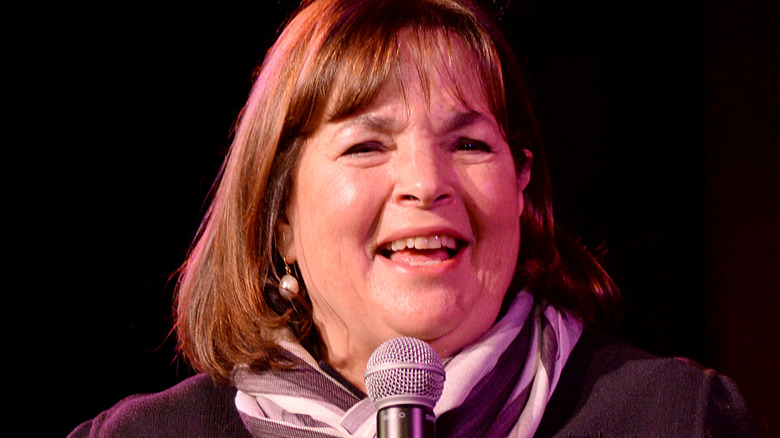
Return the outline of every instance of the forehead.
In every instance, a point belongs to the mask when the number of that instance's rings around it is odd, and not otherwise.
[[[461,38],[443,31],[421,34],[405,31],[398,34],[395,54],[387,59],[392,60],[392,65],[386,69],[384,75],[368,80],[341,73],[331,89],[324,122],[338,121],[399,99],[406,105],[422,99],[429,108],[434,99],[438,107],[443,103],[458,111],[471,111],[490,112],[487,78],[480,74],[480,60]],[[384,69],[372,69],[378,73]],[[351,70],[345,67],[344,72]]]
[[[408,59],[404,59],[399,65],[399,74],[388,78],[375,97],[362,111],[369,111],[378,107],[404,106],[408,111],[411,106],[425,107],[428,112],[462,113],[475,112],[489,113],[490,111],[485,90],[480,78],[472,71],[460,68],[454,69],[449,66],[430,66],[425,70]]]

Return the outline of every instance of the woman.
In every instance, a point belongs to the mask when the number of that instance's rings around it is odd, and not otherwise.
[[[315,0],[302,5],[267,55],[241,117],[212,202],[179,281],[177,328],[181,352],[201,374],[159,394],[131,397],[78,428],[72,436],[374,436],[376,410],[366,397],[363,377],[369,356],[384,340],[406,335],[427,341],[446,363],[447,381],[436,408],[438,436],[691,436],[749,434],[752,427],[741,397],[727,378],[677,360],[655,358],[596,333],[614,324],[619,302],[618,290],[596,261],[554,227],[544,153],[520,71],[506,41],[491,16],[469,0]]]

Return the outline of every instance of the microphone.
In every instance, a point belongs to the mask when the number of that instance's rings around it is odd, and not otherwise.
[[[369,359],[365,375],[365,382],[368,395],[378,410],[377,419],[377,438],[435,438],[435,426],[436,420],[433,409],[441,396],[445,378],[445,372],[441,360],[430,345],[419,339],[408,337],[402,337],[386,341],[374,351]]]

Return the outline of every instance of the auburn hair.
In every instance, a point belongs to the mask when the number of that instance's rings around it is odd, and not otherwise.
[[[205,372],[222,381],[229,381],[234,366],[245,363],[257,369],[286,366],[285,356],[277,342],[279,329],[287,326],[304,346],[316,350],[317,338],[305,289],[292,301],[279,297],[279,274],[284,272],[284,263],[277,248],[277,222],[283,217],[303,143],[323,121],[347,117],[368,106],[388,79],[398,72],[399,44],[411,48],[422,74],[438,62],[453,62],[453,47],[465,48],[474,59],[491,108],[508,139],[518,170],[527,164],[525,150],[532,152],[531,179],[525,191],[525,208],[521,217],[521,247],[513,287],[506,295],[509,301],[520,288],[582,318],[588,325],[605,326],[613,322],[619,306],[619,291],[608,275],[587,251],[555,227],[547,166],[542,143],[521,69],[495,18],[471,0],[315,0],[305,2],[291,17],[261,65],[247,101],[238,118],[230,148],[212,193],[212,198],[187,259],[182,266],[176,292],[176,329],[180,351],[197,371]]]

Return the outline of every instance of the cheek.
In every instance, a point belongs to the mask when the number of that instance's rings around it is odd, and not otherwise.
[[[328,275],[334,266],[354,266],[362,262],[360,258],[365,258],[365,249],[366,239],[372,231],[376,216],[380,209],[375,187],[376,179],[362,178],[357,175],[338,169],[327,173],[321,168],[312,170],[310,174],[300,178],[295,203],[295,232],[300,264],[307,276],[310,287],[322,281],[333,283],[338,275]]]
[[[320,161],[314,162],[304,162],[299,170],[295,193],[295,202],[296,212],[303,229],[319,228],[331,226],[330,222],[335,221],[341,215],[349,213],[360,200],[362,189],[360,181],[344,172],[340,172],[332,163]]]
[[[490,166],[473,172],[468,176],[469,184],[468,195],[475,208],[474,216],[483,224],[482,228],[503,228],[512,227],[519,224],[519,220],[523,205],[521,192],[518,185],[517,178],[511,166],[504,165],[502,166]]]
[[[472,182],[476,190],[471,190],[472,212],[472,219],[479,243],[475,255],[481,262],[483,280],[491,290],[494,285],[499,291],[502,287],[497,284],[505,283],[507,277],[513,276],[520,243],[520,215],[522,211],[522,194],[519,190],[516,177],[512,168],[507,169],[499,168],[489,172],[484,172]]]
[[[303,229],[316,230],[311,234],[320,235],[324,238],[336,239],[365,228],[366,218],[375,207],[377,196],[373,193],[370,183],[364,178],[360,178],[341,172],[336,172],[322,176],[307,183],[309,189],[305,190],[297,204]]]

